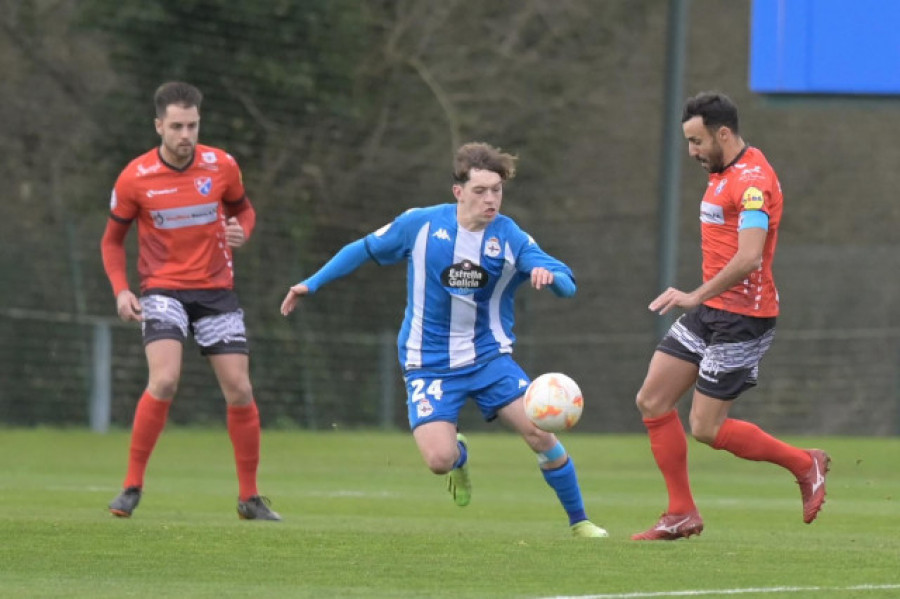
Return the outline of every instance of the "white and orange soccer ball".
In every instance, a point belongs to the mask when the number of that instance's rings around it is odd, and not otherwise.
[[[575,381],[567,375],[556,372],[542,374],[534,379],[528,387],[524,396],[524,409],[527,416],[538,428],[550,432],[558,432],[570,429],[578,422],[583,412],[584,402],[581,390]]]

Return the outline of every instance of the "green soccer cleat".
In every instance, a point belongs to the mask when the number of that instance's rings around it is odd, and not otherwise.
[[[281,521],[282,519],[278,513],[271,510],[269,506],[271,502],[265,497],[257,495],[251,497],[246,501],[238,501],[237,511],[240,519],[247,520],[260,520]]]
[[[608,532],[604,529],[594,524],[588,520],[583,520],[571,526],[572,536],[580,538],[603,538],[609,536]]]
[[[450,471],[448,475],[448,490],[453,497],[454,501],[458,506],[463,507],[470,503],[472,489],[468,471],[468,465],[467,463]],[[457,440],[467,448],[467,438],[462,434],[457,432]]]

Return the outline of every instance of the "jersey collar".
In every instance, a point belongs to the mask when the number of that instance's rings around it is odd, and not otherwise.
[[[179,172],[183,172],[190,168],[193,164],[196,156],[196,147],[189,160],[183,167],[177,167],[173,165],[166,161],[162,155],[160,147],[157,147],[157,155],[161,163],[170,169]]]
[[[717,174],[722,174],[730,168],[735,164],[741,160],[741,159],[750,147],[748,144],[745,144],[736,157],[729,163],[722,168]]]

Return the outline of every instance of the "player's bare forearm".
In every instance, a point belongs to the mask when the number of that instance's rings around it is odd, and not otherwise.
[[[671,286],[650,303],[649,309],[660,314],[665,314],[675,307],[689,310],[721,294],[743,280],[754,271],[760,268],[763,249],[766,237],[766,231],[761,229],[748,229],[740,232],[738,250],[725,267],[709,280],[690,292],[684,292]]]
[[[732,259],[716,276],[691,292],[685,292],[672,287],[668,288],[650,303],[648,309],[663,315],[675,308],[689,310],[721,294],[745,278],[758,267],[758,262]]]
[[[687,310],[694,308],[702,302],[694,292],[687,293],[673,287],[669,287],[649,304],[648,309],[663,315],[675,308],[680,308]]]

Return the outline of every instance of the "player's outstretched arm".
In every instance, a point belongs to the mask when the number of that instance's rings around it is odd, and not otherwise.
[[[296,307],[297,301],[300,296],[313,294],[321,287],[331,281],[350,274],[371,258],[366,248],[364,239],[360,239],[345,246],[318,271],[307,279],[291,287],[281,307],[281,313],[286,316]]]

